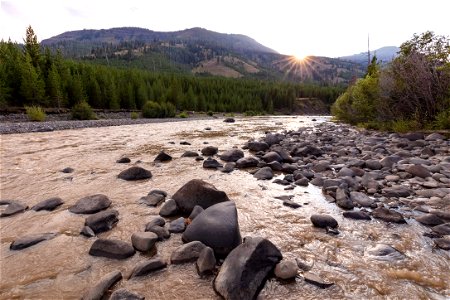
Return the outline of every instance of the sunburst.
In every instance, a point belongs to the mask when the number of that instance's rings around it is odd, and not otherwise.
[[[278,66],[281,71],[285,73],[285,80],[287,76],[293,78],[303,81],[310,79],[311,80],[318,77],[323,79],[318,69],[320,69],[323,64],[318,58],[311,56],[302,56],[296,55],[294,56],[287,56],[273,63]]]

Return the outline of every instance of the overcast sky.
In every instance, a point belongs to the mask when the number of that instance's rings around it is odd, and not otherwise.
[[[225,1],[199,0],[128,0],[124,1],[106,0],[1,0],[0,19],[0,39],[22,42],[27,25],[31,25],[38,37],[39,41],[67,31],[86,29],[105,29],[115,27],[129,26],[146,28],[157,31],[173,31],[196,27],[200,27],[223,33],[237,33],[249,36],[266,46],[284,54],[301,56],[308,55],[317,55],[335,57],[367,51],[367,36],[370,35],[371,50],[386,46],[398,46],[403,42],[411,38],[413,34],[431,30],[440,35],[450,35],[450,0],[379,0],[375,1],[355,0],[277,0],[270,1],[260,0],[229,0]]]

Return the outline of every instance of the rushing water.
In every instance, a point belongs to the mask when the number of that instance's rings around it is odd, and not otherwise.
[[[202,279],[197,275],[194,264],[170,265],[165,269],[147,276],[126,280],[134,266],[149,257],[140,253],[126,260],[114,260],[90,256],[88,252],[93,240],[78,235],[86,217],[68,212],[67,208],[83,196],[99,193],[107,195],[113,202],[112,207],[120,212],[117,227],[99,236],[129,241],[132,233],[144,230],[146,222],[160,210],[137,203],[139,199],[153,189],[163,189],[171,195],[190,179],[202,179],[225,191],[236,204],[242,236],[262,236],[273,242],[288,260],[296,258],[315,264],[311,271],[336,284],[328,289],[321,289],[298,278],[293,282],[282,282],[270,278],[259,296],[263,299],[356,299],[379,298],[410,299],[441,299],[450,296],[450,256],[446,251],[434,249],[431,240],[421,236],[427,229],[414,221],[408,221],[409,225],[390,225],[381,221],[356,221],[343,218],[339,208],[325,201],[320,190],[311,185],[307,188],[297,187],[292,191],[285,191],[282,186],[265,181],[256,181],[249,172],[237,170],[229,174],[202,168],[202,163],[190,158],[179,158],[187,150],[200,150],[208,143],[219,148],[219,152],[243,145],[248,139],[261,137],[265,131],[276,131],[313,125],[310,117],[261,117],[239,119],[233,125],[219,120],[203,120],[62,131],[1,136],[1,199],[16,199],[30,206],[50,197],[59,196],[66,202],[53,212],[29,210],[22,214],[0,219],[1,248],[0,299],[66,299],[79,298],[85,290],[111,271],[120,270],[125,278],[113,288],[123,287],[151,299],[218,299],[212,288],[213,275]],[[128,182],[117,179],[117,174],[128,166],[114,162],[122,156],[130,157],[132,162],[150,170],[154,175],[150,181]],[[19,236],[45,232],[60,232],[56,238],[20,251],[9,251],[9,244]],[[312,213],[329,213],[339,221],[341,235],[334,236],[312,227],[309,218]],[[407,258],[396,261],[378,260],[366,254],[366,249],[379,243],[389,244],[405,254]],[[169,240],[157,243],[157,255],[168,260],[172,251],[182,243],[180,234],[173,234]],[[302,204],[302,208],[294,209],[284,206],[274,196],[295,195],[294,201]],[[171,162],[154,164],[153,159],[162,150],[174,157]],[[74,173],[66,174],[60,171],[66,167],[75,168]],[[188,141],[192,145],[181,145],[180,141]]]

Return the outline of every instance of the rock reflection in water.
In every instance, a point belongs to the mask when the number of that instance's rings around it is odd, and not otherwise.
[[[310,126],[314,123],[307,117],[256,117],[239,119],[234,123],[225,123],[221,120],[209,120],[84,129],[2,136],[1,157],[1,199],[16,199],[30,207],[50,197],[61,197],[65,204],[50,212],[29,210],[13,216],[0,219],[1,255],[0,299],[23,298],[67,299],[78,298],[104,275],[119,269],[125,277],[113,289],[125,288],[149,299],[218,299],[212,288],[213,276],[198,277],[194,263],[174,265],[146,276],[127,280],[134,267],[150,257],[139,253],[128,259],[119,261],[87,255],[93,240],[78,235],[84,224],[85,216],[72,214],[67,209],[82,197],[95,194],[105,194],[112,200],[112,209],[119,211],[119,221],[113,230],[99,234],[103,238],[117,239],[129,242],[132,234],[144,230],[146,223],[159,212],[159,207],[150,207],[139,203],[139,199],[153,189],[162,189],[172,195],[185,183],[192,179],[202,179],[222,190],[236,203],[242,236],[260,236],[268,239],[280,249],[284,257],[293,260],[297,258],[313,266],[312,271],[323,279],[335,283],[331,288],[321,289],[298,278],[292,283],[284,283],[274,279],[268,280],[260,295],[266,299],[411,298],[443,298],[450,295],[448,271],[450,266],[448,253],[434,248],[422,235],[427,229],[416,222],[406,225],[389,225],[379,220],[359,221],[343,218],[341,209],[325,200],[320,190],[310,185],[285,192],[284,187],[267,181],[258,181],[245,171],[236,170],[229,174],[202,168],[202,163],[191,157],[180,157],[186,151],[200,151],[207,144],[219,147],[219,154],[235,146],[239,148],[250,138],[259,138],[266,132]],[[9,244],[18,237],[46,232],[58,232],[57,237],[20,251],[9,251]],[[328,235],[324,229],[312,227],[309,217],[313,214],[329,214],[338,221],[340,235]],[[402,260],[376,260],[365,252],[378,244],[389,244],[405,256]],[[130,182],[117,179],[118,173],[133,165],[137,165],[152,171],[153,177],[149,180]],[[170,239],[157,243],[157,255],[168,262],[173,250],[182,245],[181,234],[172,234]],[[303,205],[296,209],[284,206],[282,201],[274,198],[282,195],[295,195],[291,200]],[[161,150],[173,156],[173,160],[166,163],[152,162]],[[130,157],[131,164],[116,164],[120,157]],[[69,174],[61,172],[66,166],[75,170]],[[186,140],[190,145],[179,143]]]

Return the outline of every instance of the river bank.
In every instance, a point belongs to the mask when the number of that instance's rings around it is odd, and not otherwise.
[[[241,236],[265,237],[281,251],[284,261],[300,261],[297,278],[287,282],[271,276],[260,293],[261,297],[290,299],[313,298],[341,299],[346,298],[424,298],[443,299],[450,295],[450,284],[447,274],[450,264],[450,253],[445,249],[448,223],[450,181],[449,140],[442,136],[385,134],[326,122],[328,118],[312,117],[258,117],[254,118],[236,118],[236,123],[225,123],[222,119],[192,120],[188,122],[161,123],[7,135],[2,136],[2,200],[13,199],[29,207],[51,197],[60,197],[64,203],[53,211],[34,211],[29,209],[1,219],[1,298],[77,298],[111,272],[120,271],[124,277],[112,290],[123,288],[150,299],[218,298],[213,288],[214,275],[198,276],[195,263],[171,264],[172,255],[183,243],[181,233],[172,233],[169,238],[158,242],[150,253],[139,252],[123,261],[89,255],[90,249],[98,238],[119,240],[130,243],[130,236],[144,230],[182,186],[193,179],[201,179],[224,191],[235,205]],[[99,193],[109,196],[112,209],[118,211],[118,221],[111,229],[90,238],[80,235],[87,215],[77,215],[68,210],[81,198]],[[167,263],[167,267],[143,277],[128,279],[136,266],[155,257]],[[8,248],[21,237],[45,232],[58,235],[35,245],[17,252]],[[150,171],[153,176],[149,179],[131,182],[117,178],[118,174],[132,166],[138,166]],[[156,188],[169,194],[161,205],[150,206],[139,200]],[[329,215],[339,226],[313,226],[313,215]],[[309,271],[333,286],[324,289],[306,281]],[[247,163],[228,161],[229,151],[241,150]],[[173,158],[165,162],[154,160],[163,151]],[[213,160],[225,168],[205,168]],[[165,228],[169,228],[177,217],[167,217]],[[218,148],[213,154],[202,151],[209,146]],[[131,162],[124,165],[115,161],[125,157]],[[195,152],[197,156],[186,156],[186,152]]]

